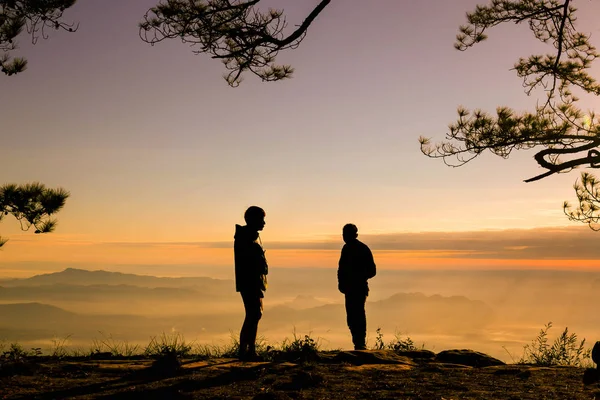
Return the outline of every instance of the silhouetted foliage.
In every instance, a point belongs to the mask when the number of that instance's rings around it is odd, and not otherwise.
[[[69,192],[61,188],[56,189],[46,188],[44,184],[34,183],[20,185],[12,184],[6,184],[0,187],[0,221],[6,216],[11,214],[20,222],[22,230],[29,230],[33,225],[35,228],[35,233],[45,233],[52,232],[55,228],[57,223],[55,219],[51,219],[51,215],[61,210],[69,196]],[[6,239],[0,238],[0,247],[6,243]]]
[[[548,337],[548,330],[552,327],[552,323],[548,322],[540,331],[537,337],[533,340],[531,344],[524,346],[524,355],[519,361],[520,364],[531,364],[543,366],[571,366],[582,367],[589,363],[591,356],[591,349],[585,349],[585,339],[579,340],[577,334],[568,332],[568,327],[550,344]]]
[[[474,12],[467,14],[468,25],[461,27],[455,47],[462,51],[485,39],[487,29],[505,22],[527,23],[535,38],[553,47],[552,53],[521,58],[513,68],[522,80],[525,91],[529,96],[536,89],[542,89],[546,98],[531,112],[518,112],[508,107],[498,107],[495,117],[481,110],[470,111],[461,107],[458,111],[458,121],[450,125],[447,141],[432,145],[429,139],[420,137],[421,151],[431,158],[442,158],[447,165],[462,166],[487,150],[506,159],[512,151],[542,147],[534,156],[538,164],[547,171],[524,181],[529,183],[557,173],[568,172],[579,166],[600,168],[600,121],[592,111],[586,113],[577,106],[578,99],[573,90],[593,95],[600,95],[600,86],[588,72],[592,63],[599,55],[596,49],[589,41],[589,35],[578,31],[575,25],[575,9],[569,0],[492,0],[489,6],[477,6]],[[570,220],[587,223],[592,229],[598,230],[598,186],[594,176],[584,173],[580,182],[576,182],[575,188],[580,207],[573,208],[565,201],[563,208]],[[565,161],[559,158],[572,156]]]
[[[521,58],[515,65],[514,69],[523,82],[526,93],[531,94],[534,89],[543,89],[546,99],[531,112],[519,112],[507,107],[498,107],[495,117],[481,110],[470,111],[464,108],[458,110],[459,120],[449,126],[448,141],[433,145],[425,138],[420,138],[421,150],[430,157],[443,159],[448,165],[457,166],[464,165],[486,150],[507,159],[512,150],[529,149],[540,146],[545,148],[533,156],[539,165],[548,171],[526,180],[527,182],[535,181],[556,173],[569,171],[578,166],[585,165],[594,168],[600,167],[600,152],[594,149],[600,146],[600,130],[594,113],[587,114],[575,105],[578,99],[572,92],[573,88],[595,95],[600,94],[600,86],[587,72],[599,54],[589,41],[589,35],[577,31],[575,24],[575,8],[570,5],[571,1],[541,0],[492,0],[490,6],[477,6],[474,12],[467,14],[468,25],[461,27],[455,47],[460,50],[466,50],[486,38],[485,30],[504,22],[527,23],[534,36],[541,42],[552,45],[552,53]],[[588,155],[566,161],[559,160],[559,156],[579,154],[584,152]]]
[[[61,20],[64,11],[74,5],[77,0],[0,0],[0,70],[9,76],[26,70],[27,60],[20,57],[11,58],[10,51],[15,50],[18,46],[16,38],[25,29],[31,36],[34,45],[40,37],[47,39],[47,29],[63,29],[72,32],[77,30],[77,26]]]
[[[581,180],[576,182],[574,186],[579,205],[573,208],[567,201],[563,204],[564,211],[570,220],[582,222],[588,224],[590,228],[596,231],[600,231],[600,182],[591,174],[584,172],[581,176]]]
[[[424,343],[420,349],[416,347],[414,342],[410,337],[402,338],[400,333],[395,333],[395,340],[387,343],[383,340],[383,334],[379,326],[376,331],[376,335],[375,344],[371,349],[378,350],[383,350],[406,351],[420,350],[424,349]]]
[[[315,339],[309,334],[304,335],[304,337],[297,335],[294,328],[293,335],[293,340],[284,339],[281,345],[281,353],[278,355],[280,359],[287,359],[290,361],[300,361],[304,362],[313,361],[318,357],[318,352],[321,346],[320,340],[319,338]]]
[[[542,148],[534,156],[537,163],[546,171],[525,181],[532,182],[557,173],[568,172],[579,166],[600,168],[600,121],[593,112],[584,112],[577,105],[578,99],[573,90],[600,96],[600,86],[588,72],[593,61],[600,55],[589,40],[589,35],[578,31],[576,27],[575,9],[572,0],[491,0],[488,5],[478,5],[473,12],[467,13],[467,25],[461,26],[455,46],[459,50],[464,51],[487,38],[486,34],[489,29],[505,22],[526,23],[536,39],[553,48],[548,54],[535,54],[518,60],[513,69],[522,80],[527,96],[540,89],[543,93],[542,102],[532,111],[518,111],[506,106],[498,107],[494,116],[478,108],[472,111],[460,106],[458,110],[458,120],[450,125],[445,141],[433,145],[428,138],[420,137],[421,150],[427,157],[442,158],[447,165],[457,167],[468,163],[486,150],[507,159],[512,151]],[[147,12],[140,26],[140,36],[145,41],[152,44],[176,37],[196,48],[195,53],[207,53],[222,61],[228,71],[225,78],[231,86],[238,86],[244,72],[250,71],[265,81],[276,81],[290,77],[294,69],[290,65],[275,65],[275,58],[280,50],[297,47],[304,38],[310,25],[331,1],[321,0],[296,30],[285,36],[286,21],[283,10],[259,10],[260,0],[163,0]],[[583,187],[583,191],[577,191],[578,199],[586,205],[573,214],[565,203],[565,212],[573,220],[589,223],[599,221],[590,217],[595,215],[597,202]],[[581,193],[588,193],[588,197],[581,198]]]
[[[275,58],[280,50],[297,47],[304,38],[310,25],[331,0],[322,0],[296,29],[287,36],[283,33],[288,24],[282,10],[269,9],[265,11],[258,8],[259,0],[164,0],[147,12],[140,26],[140,38],[153,45],[166,39],[179,38],[185,43],[189,43],[196,48],[195,53],[207,53],[222,61],[229,72],[224,76],[230,86],[238,86],[241,81],[243,73],[248,71],[258,76],[264,81],[276,81],[290,77],[294,69],[288,65],[275,65]]]

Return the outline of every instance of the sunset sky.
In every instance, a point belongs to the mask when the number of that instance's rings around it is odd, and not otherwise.
[[[292,80],[265,84],[250,74],[235,90],[226,84],[222,64],[206,55],[194,55],[190,47],[176,40],[151,46],[139,39],[137,25],[156,0],[80,0],[64,17],[81,23],[77,33],[55,32],[32,47],[26,33],[20,37],[20,54],[28,58],[29,66],[25,73],[11,77],[0,76],[0,183],[40,181],[51,187],[63,187],[71,192],[55,233],[43,236],[20,232],[18,223],[10,217],[2,220],[0,233],[11,240],[0,251],[0,276],[24,276],[74,265],[165,275],[197,275],[194,266],[231,268],[234,224],[243,222],[243,211],[252,204],[265,208],[267,224],[262,236],[271,266],[337,266],[341,227],[349,221],[358,225],[360,237],[374,248],[379,265],[386,268],[491,267],[600,268],[600,252],[592,250],[600,235],[567,220],[562,211],[562,201],[575,199],[573,187],[578,171],[527,184],[522,181],[541,172],[529,152],[515,153],[507,161],[487,153],[459,169],[421,155],[418,136],[442,140],[460,105],[492,111],[499,105],[530,110],[538,98],[524,95],[520,79],[510,69],[519,57],[545,51],[524,26],[503,26],[491,30],[489,40],[464,53],[453,49],[456,32],[479,0],[335,0],[319,15],[299,48],[279,54],[278,62],[291,64],[296,71]],[[264,4],[285,9],[291,30],[319,3],[315,0],[265,0]],[[600,2],[577,2],[580,30],[592,33],[592,42],[598,46]],[[142,265],[181,265],[177,268],[143,269]],[[581,105],[598,109],[598,98]]]

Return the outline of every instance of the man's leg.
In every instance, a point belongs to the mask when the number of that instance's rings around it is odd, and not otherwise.
[[[262,299],[259,294],[253,293],[242,293],[246,314],[240,335],[240,356],[252,356],[256,354],[256,342],[258,323],[262,316]]]
[[[252,314],[251,323],[248,332],[248,337],[249,343],[248,350],[248,354],[252,355],[256,355],[256,342],[258,326],[260,320],[262,316],[263,306],[262,297],[255,296],[253,300],[252,309]]]
[[[366,316],[365,309],[366,295],[359,293],[352,293],[345,296],[346,300],[345,302],[346,308],[348,326],[351,332],[355,350],[362,350],[366,349]]]
[[[356,321],[355,330],[356,338],[354,342],[356,350],[366,350],[366,314],[365,310],[366,296],[362,294],[357,296],[356,303]]]
[[[245,316],[242,327],[240,332],[239,345],[239,354],[240,358],[246,355],[248,351],[248,347],[249,343],[248,335],[249,327],[250,323],[248,313],[248,309],[246,297],[243,292],[241,294],[245,310]]]

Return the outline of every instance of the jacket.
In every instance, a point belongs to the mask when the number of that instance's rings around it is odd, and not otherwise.
[[[368,295],[369,291],[367,280],[376,276],[376,267],[372,253],[368,246],[357,239],[355,239],[345,244],[342,249],[337,273],[338,277],[338,287],[339,291],[345,294],[355,294]]]
[[[257,241],[259,235],[257,231],[254,231],[247,226],[241,226],[236,224],[236,229],[234,237],[234,255],[236,292],[255,292],[263,298],[263,293],[267,287],[267,281],[268,267],[263,248]]]

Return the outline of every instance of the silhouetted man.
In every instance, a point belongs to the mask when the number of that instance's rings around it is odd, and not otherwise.
[[[240,347],[239,352],[240,359],[256,359],[256,342],[258,323],[262,316],[264,291],[267,287],[267,281],[268,267],[263,249],[260,243],[259,232],[265,227],[265,212],[261,207],[251,206],[245,211],[244,218],[247,225],[241,226],[237,224],[234,239],[235,276],[236,282],[236,291],[241,293],[245,310],[245,319],[241,329],[239,343]]]
[[[369,290],[367,279],[368,280],[376,275],[376,266],[374,262],[373,256],[368,246],[357,239],[358,233],[358,228],[353,224],[346,224],[343,228],[343,239],[345,244],[342,248],[338,271],[338,290],[345,295],[345,303],[347,318],[347,323],[351,333],[355,350],[366,350],[366,320],[365,305]]]

